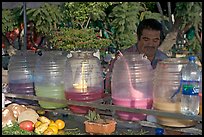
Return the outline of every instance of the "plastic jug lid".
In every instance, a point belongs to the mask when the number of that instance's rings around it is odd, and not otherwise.
[[[189,58],[189,61],[192,61],[196,59],[196,57],[194,56],[189,56],[188,60]]]
[[[164,131],[164,129],[162,128],[156,128],[155,130],[155,134],[158,135],[163,135]]]

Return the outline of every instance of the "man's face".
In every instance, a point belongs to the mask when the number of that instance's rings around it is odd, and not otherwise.
[[[138,48],[139,52],[144,54],[148,57],[154,57],[156,51],[160,44],[160,31],[149,29],[144,29],[142,32],[142,34],[140,40],[138,40]]]

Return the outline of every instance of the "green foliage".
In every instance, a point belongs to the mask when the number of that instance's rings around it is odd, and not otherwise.
[[[186,25],[187,24],[192,24],[192,27],[195,28],[195,33],[198,33],[199,28],[202,32],[202,2],[177,2],[176,6],[175,13],[176,18],[178,18],[182,19],[182,23],[180,25],[180,29],[183,29]],[[199,56],[200,59],[201,57],[201,46],[202,46],[198,39],[195,37],[191,37],[188,42],[187,47],[185,47],[191,54],[195,54]]]
[[[137,35],[134,33],[128,33],[124,34],[121,34],[119,38],[118,39],[119,43],[120,41],[120,48],[119,46],[120,50],[127,49],[125,48],[132,46],[135,42],[136,44],[137,39]]]
[[[85,119],[86,118],[91,122],[95,122],[101,120],[100,115],[95,111],[93,111],[89,110],[87,115],[85,115]]]
[[[28,20],[33,20],[36,24],[36,31],[43,34],[48,34],[51,30],[56,29],[56,23],[60,23],[63,19],[63,15],[59,6],[57,5],[56,5],[45,3],[45,4],[38,8],[33,9],[27,9],[27,14]]]
[[[18,19],[17,21],[18,17],[17,19],[18,16],[14,14],[13,10],[2,10],[2,32],[5,33],[9,31],[11,31],[16,27],[18,27]]]
[[[16,121],[15,123],[14,121],[13,126],[9,127],[10,126],[4,126],[6,127],[2,128],[2,135],[36,135],[36,133],[27,131],[26,130],[22,130],[19,126],[19,125]]]
[[[181,18],[183,22],[182,21],[181,28],[183,28],[186,24],[191,23],[194,25],[194,26],[199,24],[199,26],[202,26],[202,2],[177,2],[176,5],[175,13],[175,17]]]
[[[157,2],[144,2],[144,5],[148,11],[153,11],[157,10],[156,3]]]
[[[105,15],[105,10],[108,6],[112,4],[111,2],[66,2],[64,8],[63,13],[66,17],[66,20],[72,21],[73,27],[74,28],[87,28],[89,24],[89,20],[97,21],[96,20],[98,19],[103,20],[105,18],[106,14]]]
[[[115,7],[114,8],[112,12],[109,16],[111,18],[113,18],[112,25],[113,26],[114,26],[118,34],[120,34],[128,32],[133,32],[136,28],[136,24],[138,24],[140,20],[139,21],[140,12],[144,10],[145,9],[141,6],[140,2],[125,2]]]
[[[65,28],[61,29],[57,32],[53,32],[51,36],[51,40],[50,41],[53,46],[58,49],[62,49],[66,51],[87,50],[95,50],[104,48],[108,47],[111,43],[111,40],[107,39],[99,39],[93,29],[78,29],[68,28]]]
[[[200,50],[202,50],[199,42],[196,38],[197,37],[193,37],[192,40],[188,41],[187,50],[188,50],[190,54],[194,54],[195,56],[195,54],[199,56],[200,56],[200,55],[202,51]],[[199,58],[200,60],[200,57]]]
[[[112,39],[113,39],[114,43],[117,43],[117,45],[119,49],[123,49],[127,48],[131,46],[137,42],[136,29],[138,25],[141,20],[149,18],[153,18],[159,20],[159,21],[163,20],[162,14],[149,11],[146,6],[145,3],[139,2],[123,2],[114,7],[112,13],[110,13],[109,18],[112,19],[111,24],[114,28],[115,29],[115,33]],[[163,18],[166,20],[168,20],[167,16]],[[153,2],[150,4],[154,4]]]
[[[149,11],[146,11],[142,12],[140,16],[140,20],[152,18],[158,20],[158,21],[162,21],[163,20],[163,16],[159,13]],[[164,16],[164,19],[168,21],[168,17]]]
[[[140,2],[122,2],[113,8],[113,10],[110,14],[109,17],[112,21],[111,20],[111,24],[114,28],[115,32],[112,39],[117,43],[118,48],[126,48],[130,46],[135,43],[134,35],[137,25],[138,24],[140,20],[139,21],[140,12],[144,10],[144,8],[141,4]]]

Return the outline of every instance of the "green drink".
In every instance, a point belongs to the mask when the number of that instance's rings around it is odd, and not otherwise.
[[[64,90],[64,86],[62,85],[55,86],[47,85],[45,86],[37,86],[35,87],[36,91],[36,96],[41,97],[45,97],[59,99],[63,99],[65,100]],[[40,101],[38,102],[39,104],[42,108],[53,109],[58,108],[62,108],[67,106],[66,104],[58,103],[53,103],[52,99],[50,102],[44,101]]]

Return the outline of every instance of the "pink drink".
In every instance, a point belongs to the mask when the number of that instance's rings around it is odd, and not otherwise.
[[[104,93],[103,90],[104,89],[98,88],[88,87],[90,88],[87,88],[86,92],[79,92],[81,91],[74,88],[69,89],[66,91],[65,92],[65,96],[68,101],[69,99],[74,101],[85,102],[95,101],[102,98]],[[70,105],[69,107],[71,111],[75,113],[86,114],[91,108],[92,107],[88,107],[80,106]]]
[[[151,79],[152,73],[152,68],[150,64],[149,60],[145,59],[142,54],[131,54],[131,53],[124,56],[122,56],[114,65],[114,67],[112,81],[112,101],[114,105],[130,108],[151,109],[153,101],[151,92],[152,90],[152,83],[150,77]],[[146,118],[146,114],[140,113],[136,113],[120,111],[116,111],[116,114],[120,119],[125,120],[135,121],[140,120],[145,120]]]
[[[35,92],[33,86],[35,84],[31,83],[9,83],[8,87],[9,86],[10,93],[16,94],[31,95],[35,95]],[[21,104],[37,104],[37,101],[25,99],[16,98],[15,100],[14,98],[14,102]]]
[[[126,99],[116,98],[112,98],[113,104],[115,105],[131,108],[136,108],[147,109],[151,109],[153,100],[149,98],[139,99]],[[146,114],[138,113],[124,112],[120,111],[116,111],[117,116],[118,115],[120,119],[125,120],[137,121],[138,120],[145,120],[146,118]]]

